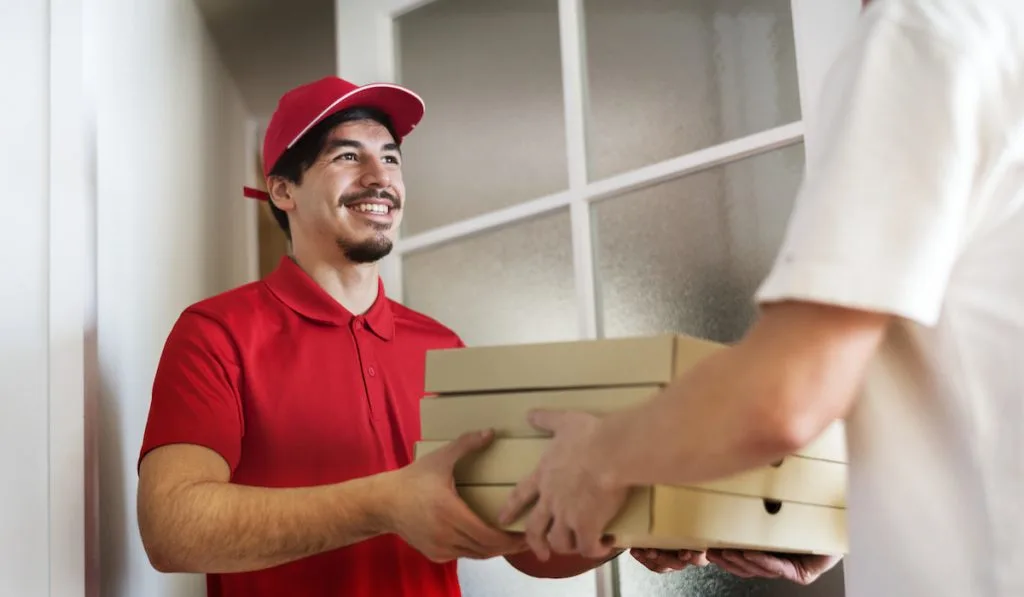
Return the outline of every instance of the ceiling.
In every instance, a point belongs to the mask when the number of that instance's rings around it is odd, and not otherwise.
[[[194,0],[207,23],[213,39],[227,68],[235,81],[249,110],[255,118],[265,122],[273,111],[280,96],[292,87],[336,72],[334,0]]]

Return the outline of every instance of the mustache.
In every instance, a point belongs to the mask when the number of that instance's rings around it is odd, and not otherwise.
[[[357,193],[353,193],[342,195],[339,199],[339,206],[347,206],[354,202],[369,199],[385,199],[390,201],[394,209],[401,209],[401,200],[395,195],[385,190],[379,189],[369,189]]]

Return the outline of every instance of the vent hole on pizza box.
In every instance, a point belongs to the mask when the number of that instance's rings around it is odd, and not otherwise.
[[[763,504],[766,512],[772,515],[777,514],[781,510],[782,506],[781,501],[769,499],[763,499]]]
[[[778,468],[782,466],[784,462],[784,458],[777,461],[772,463],[771,462],[771,466],[775,468]]]

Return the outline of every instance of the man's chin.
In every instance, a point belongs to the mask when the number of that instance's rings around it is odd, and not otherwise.
[[[393,249],[393,242],[389,239],[379,237],[371,240],[358,243],[349,243],[339,239],[338,245],[348,260],[354,263],[367,264],[379,261],[391,253]]]

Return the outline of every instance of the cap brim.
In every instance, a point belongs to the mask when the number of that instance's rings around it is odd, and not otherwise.
[[[247,186],[243,186],[243,195],[248,198],[264,201],[270,201],[270,196],[267,192],[251,187]]]
[[[333,103],[288,143],[289,148],[312,128],[330,116],[343,110],[355,107],[368,107],[378,109],[389,116],[399,141],[411,132],[420,122],[425,112],[425,105],[421,97],[410,90],[400,86],[386,83],[373,83],[358,88],[346,94]]]

